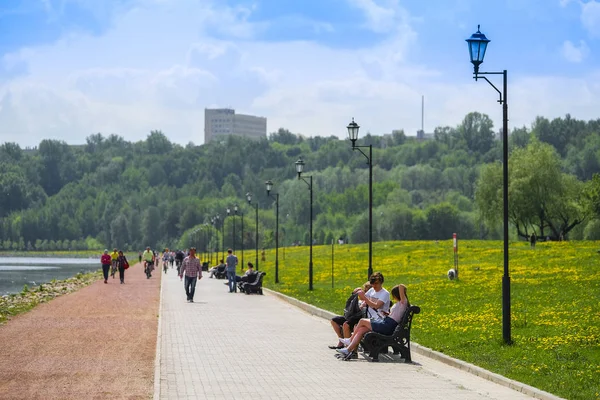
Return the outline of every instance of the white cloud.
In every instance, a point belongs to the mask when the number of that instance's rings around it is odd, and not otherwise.
[[[561,53],[566,60],[573,63],[579,63],[583,61],[589,54],[590,50],[586,43],[581,39],[579,46],[574,45],[571,41],[567,40],[562,44]]]
[[[201,0],[132,0],[136,3],[127,10],[114,15],[109,28],[101,36],[72,32],[54,43],[23,49],[3,56],[0,69],[25,71],[20,75],[0,82],[0,141],[14,141],[31,146],[46,138],[59,138],[71,143],[83,143],[91,133],[119,134],[130,140],[142,139],[153,129],[162,129],[173,141],[184,144],[190,141],[200,144],[203,140],[203,113],[205,107],[232,106],[240,112],[267,116],[269,132],[281,127],[307,135],[346,135],[345,126],[353,116],[365,130],[380,134],[403,128],[410,135],[420,128],[421,94],[426,96],[426,130],[431,132],[436,125],[457,125],[467,113],[475,110],[487,113],[499,124],[502,114],[494,93],[485,83],[470,81],[468,72],[462,77],[448,76],[445,64],[436,69],[415,63],[412,58],[419,38],[411,25],[411,17],[396,1],[348,0],[365,12],[366,24],[386,38],[370,48],[344,49],[306,41],[268,41],[256,39],[269,25],[248,22],[253,8],[230,8]],[[592,74],[573,79],[554,77],[509,77],[510,126],[529,125],[538,114],[551,118],[570,113],[576,118],[596,119],[600,103],[599,77]],[[572,58],[585,50],[583,41],[579,46],[572,45]],[[456,61],[464,64],[463,53],[458,53]]]
[[[596,0],[592,0],[585,3],[582,3],[581,20],[585,28],[589,33],[593,37],[600,38],[600,2],[594,1]]]

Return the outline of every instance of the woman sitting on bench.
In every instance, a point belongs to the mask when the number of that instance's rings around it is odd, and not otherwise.
[[[371,331],[385,335],[392,335],[395,329],[408,307],[409,302],[406,293],[407,290],[405,285],[401,284],[393,287],[391,293],[395,303],[388,314],[381,320],[369,319],[365,318],[360,320],[356,326],[353,333],[349,339],[339,339],[347,347],[340,349],[335,350],[340,353],[345,357],[356,351],[360,342],[365,334]],[[359,291],[359,297],[364,299],[364,293]]]
[[[254,279],[256,273],[253,268],[253,264],[250,262],[247,263],[248,269],[245,273],[244,276],[236,276],[236,283],[241,282],[248,282],[252,279]]]
[[[211,275],[208,277],[213,278],[220,268],[222,273],[225,269],[225,265],[223,261],[223,259],[221,259],[219,265],[215,266],[208,270],[208,273]]]

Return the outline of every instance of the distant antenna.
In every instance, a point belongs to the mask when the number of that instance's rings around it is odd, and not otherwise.
[[[424,133],[424,95],[422,95],[422,124],[421,129]]]

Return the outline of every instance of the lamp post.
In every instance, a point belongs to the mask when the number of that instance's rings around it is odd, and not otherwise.
[[[373,189],[372,185],[373,181],[373,174],[372,151],[372,145],[364,146],[357,146],[356,143],[358,136],[360,126],[355,122],[353,118],[351,123],[347,127],[349,138],[352,144],[352,150],[358,150],[367,160],[367,164],[369,167],[369,235],[369,247],[368,280],[373,272],[372,261],[372,234],[373,218],[372,214],[373,204]],[[368,157],[360,148],[369,148],[369,153]]]
[[[503,106],[503,130],[502,134],[503,144],[503,225],[504,247],[504,272],[502,280],[502,311],[503,339],[506,344],[511,344],[511,319],[509,261],[508,202],[508,116],[507,93],[507,69],[500,72],[479,72],[479,67],[483,62],[487,46],[490,41],[484,34],[480,32],[480,27],[478,24],[478,31],[472,35],[467,41],[471,60],[474,67],[474,73],[473,77],[476,81],[479,79],[483,79],[489,83],[499,94],[499,98],[498,102]],[[503,79],[503,90],[501,91],[493,84],[489,81],[487,77],[481,75],[502,75]]]
[[[221,217],[218,213],[216,217],[217,224],[221,223],[221,258],[219,259],[224,259],[224,216],[222,220]],[[218,246],[217,247],[217,256],[218,254]],[[217,239],[217,243],[218,245],[218,240]]]
[[[278,258],[279,236],[279,193],[275,193],[276,217],[276,223],[275,244],[276,248],[275,269],[275,283],[279,283],[278,270],[279,262]],[[271,191],[273,187],[273,181],[269,180],[265,182],[268,197],[271,196]]]
[[[236,222],[238,210],[238,206],[236,203],[233,208],[234,212],[233,218],[233,251],[235,254],[236,242]]]
[[[312,176],[306,176],[310,179],[307,181],[302,175],[305,163],[300,157],[295,163],[296,170],[298,179],[304,181],[308,186],[310,194],[310,217],[309,240],[310,247],[309,260],[309,290],[312,291],[313,289],[313,183]]]
[[[244,215],[241,211],[240,213],[241,219],[241,265],[241,270],[243,273],[244,267]]]
[[[229,207],[226,208],[226,213],[228,217],[231,216],[231,208]],[[232,233],[232,243],[233,241],[233,231]],[[233,243],[231,246],[232,250],[233,248]]]
[[[256,226],[255,237],[255,243],[256,251],[255,266],[257,272],[259,270],[258,253],[258,242],[259,238],[258,233],[258,201],[255,205],[255,213],[256,217],[255,222]],[[252,202],[252,195],[249,191],[246,195],[248,203],[248,204],[252,205],[251,200]]]

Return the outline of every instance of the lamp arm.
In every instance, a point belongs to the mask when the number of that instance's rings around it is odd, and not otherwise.
[[[502,72],[480,72],[474,75],[474,79],[477,80],[480,78],[483,79],[489,83],[489,85],[493,87],[498,93],[499,94],[499,98],[498,102],[502,105],[504,101],[503,98],[502,93],[487,77],[478,75],[499,75],[504,73]]]
[[[311,190],[312,190],[311,184],[305,179],[303,178],[305,177],[300,176],[300,179],[306,183],[310,191]]]
[[[371,160],[370,159],[360,148],[368,148],[372,146],[355,146],[351,149],[356,150],[358,150],[367,160],[367,165],[370,165]]]

